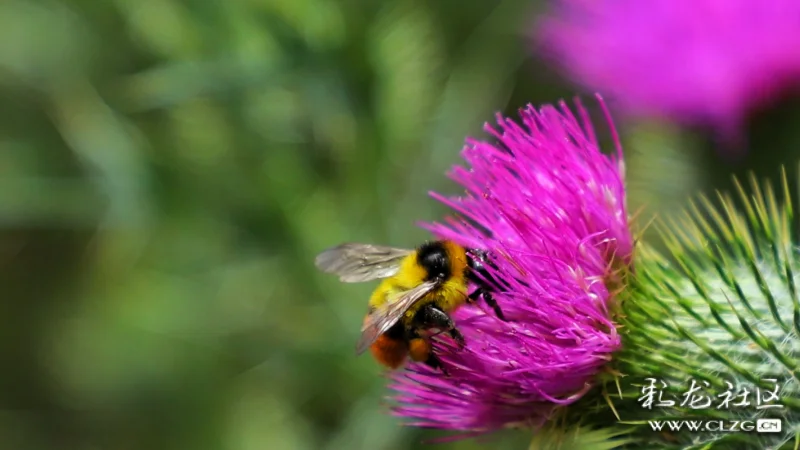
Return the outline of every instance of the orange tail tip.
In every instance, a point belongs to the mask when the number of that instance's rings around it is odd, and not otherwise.
[[[381,364],[391,369],[396,369],[402,366],[408,353],[408,347],[404,341],[391,339],[385,335],[381,335],[369,348],[375,360]]]

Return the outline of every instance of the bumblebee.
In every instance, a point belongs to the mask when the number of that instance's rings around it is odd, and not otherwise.
[[[435,329],[448,333],[462,349],[465,344],[464,338],[449,315],[463,304],[481,299],[493,309],[499,319],[506,320],[499,306],[491,294],[494,281],[486,270],[489,260],[485,250],[468,249],[448,240],[440,240],[425,243],[413,250],[358,243],[347,243],[325,250],[316,257],[316,266],[324,272],[338,275],[343,282],[362,282],[378,279],[383,279],[371,296],[355,352],[360,355],[369,348],[374,358],[381,364],[392,369],[400,367],[408,356],[433,368],[443,370],[441,362],[432,351],[429,331]],[[478,287],[468,295],[470,281]]]

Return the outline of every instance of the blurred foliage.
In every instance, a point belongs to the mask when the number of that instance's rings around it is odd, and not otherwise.
[[[527,103],[552,102],[578,93],[529,53],[524,31],[539,4],[523,1],[389,0],[381,3],[352,0],[115,0],[107,2],[6,0],[0,4],[0,163],[0,254],[5,300],[0,304],[3,386],[0,392],[0,441],[6,449],[408,449],[441,434],[403,427],[384,411],[384,380],[373,360],[354,357],[353,349],[371,285],[346,285],[314,271],[313,258],[319,250],[342,241],[367,241],[411,246],[427,237],[414,223],[438,218],[447,211],[427,197],[427,191],[458,192],[444,174],[456,162],[465,135],[476,135],[497,110],[511,113]],[[699,163],[704,153],[685,143],[691,136],[660,124],[619,124],[627,147],[632,209],[646,203],[659,212],[680,204],[685,193],[731,166]],[[490,448],[525,448],[531,437],[510,431]],[[441,449],[483,449],[485,441],[440,444]]]

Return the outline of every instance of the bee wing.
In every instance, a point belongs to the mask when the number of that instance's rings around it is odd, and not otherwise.
[[[362,333],[356,347],[357,354],[361,354],[381,335],[390,329],[403,315],[406,311],[432,289],[437,285],[436,281],[428,281],[420,284],[415,287],[408,290],[402,291],[396,294],[380,307],[368,315],[362,328]]]
[[[325,250],[316,257],[315,262],[316,266],[324,272],[339,275],[341,281],[350,283],[368,281],[380,278],[386,278],[394,275],[398,272],[401,261],[408,255],[414,251],[412,250],[368,244],[354,243],[345,243],[338,246]]]

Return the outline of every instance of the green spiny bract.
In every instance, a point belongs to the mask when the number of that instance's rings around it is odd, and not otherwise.
[[[793,210],[788,181],[783,173],[780,197],[768,183],[761,187],[753,178],[749,194],[737,182],[739,205],[728,195],[718,195],[718,205],[702,196],[682,216],[661,222],[658,228],[668,251],[663,255],[640,243],[635,258],[635,273],[629,275],[627,288],[620,293],[618,322],[625,344],[609,368],[609,375],[599,395],[565,409],[564,421],[580,420],[583,429],[587,429],[626,430],[625,439],[616,440],[617,448],[652,449],[680,449],[783,450],[800,448],[800,285],[800,253],[793,230]],[[661,431],[654,431],[648,421],[665,420],[725,421],[727,427],[736,421],[747,424],[761,418],[777,418],[782,420],[782,431],[775,433],[671,430],[666,423]],[[647,379],[654,379],[665,401],[675,401],[673,406],[644,408]],[[773,378],[781,385],[777,400],[763,403],[782,407],[757,409],[757,387],[763,397],[776,390]],[[693,381],[702,389],[694,395],[711,397],[711,405],[703,409],[704,400],[690,407],[691,396],[685,396]],[[742,389],[749,389],[749,406],[732,406],[742,401]],[[718,407],[724,400],[724,391],[737,395],[726,407]],[[786,201],[779,205],[778,196]]]
[[[762,188],[752,179],[750,195],[739,185],[740,208],[728,195],[719,195],[719,207],[704,197],[679,219],[666,221],[659,228],[670,255],[666,258],[644,247],[637,255],[636,274],[623,298],[621,323],[625,332],[625,349],[619,355],[616,370],[623,375],[621,383],[622,398],[609,396],[623,422],[639,424],[635,433],[644,438],[648,448],[761,449],[797,448],[800,443],[800,303],[798,297],[800,258],[792,235],[793,210],[785,173],[781,185],[784,202],[781,206],[770,184]],[[755,421],[760,418],[781,418],[782,433],[690,431],[654,431],[646,421],[663,419],[690,420]],[[660,389],[666,383],[663,399],[675,401],[673,407],[644,409],[643,387],[649,383],[646,378],[656,379]],[[711,396],[712,404],[705,409],[702,398],[692,409],[687,394],[692,381],[705,390],[695,394]],[[780,385],[778,400],[761,403],[782,406],[757,409],[759,389],[762,398],[775,390],[776,382]],[[739,395],[745,388],[751,392],[747,398],[737,397],[723,407],[725,392]],[[732,406],[747,399],[749,406]]]

